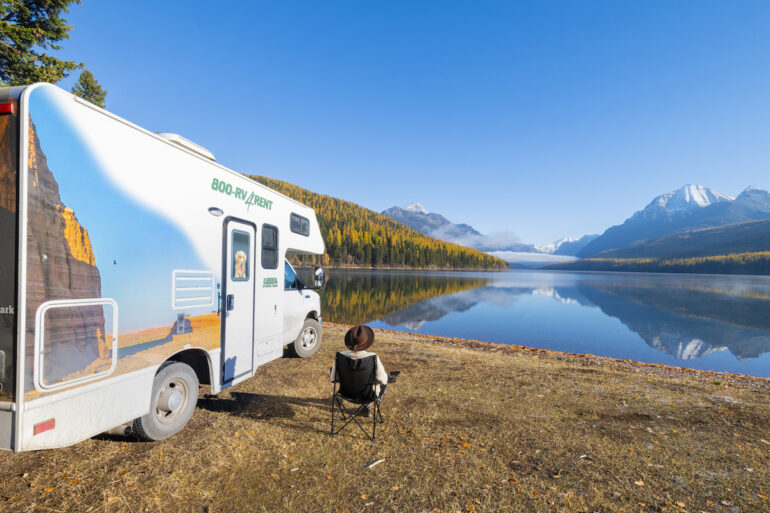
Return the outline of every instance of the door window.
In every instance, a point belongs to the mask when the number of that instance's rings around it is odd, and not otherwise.
[[[231,279],[234,281],[248,281],[250,277],[251,258],[250,249],[250,234],[246,232],[238,230],[232,230],[231,267]]]

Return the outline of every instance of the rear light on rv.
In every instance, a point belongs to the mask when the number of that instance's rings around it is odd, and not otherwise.
[[[55,417],[34,425],[33,430],[33,435],[37,435],[55,428]]]
[[[0,114],[11,114],[11,115],[15,114],[15,107],[14,103],[0,103]]]

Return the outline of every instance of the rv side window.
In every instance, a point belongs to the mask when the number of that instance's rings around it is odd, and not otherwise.
[[[309,224],[309,220],[306,218],[297,214],[292,213],[290,217],[290,228],[292,232],[305,236],[309,236],[310,229]]]
[[[278,231],[277,227],[269,225],[263,225],[262,230],[262,267],[266,269],[278,269]]]
[[[250,234],[239,230],[233,230],[232,234],[231,277],[233,281],[248,281],[250,277],[251,258],[250,251]]]

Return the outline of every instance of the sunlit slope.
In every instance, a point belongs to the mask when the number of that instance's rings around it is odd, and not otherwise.
[[[383,215],[351,202],[315,193],[286,182],[262,176],[255,176],[251,178],[314,209],[317,215],[326,246],[325,258],[332,265],[352,265],[386,267],[465,269],[506,269],[508,265],[504,261],[483,252],[425,236]]]

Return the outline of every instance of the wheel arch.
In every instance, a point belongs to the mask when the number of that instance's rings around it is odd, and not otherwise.
[[[211,359],[207,351],[197,348],[181,350],[170,357],[165,361],[177,361],[189,365],[194,371],[200,384],[210,385],[212,380],[213,370]]]

